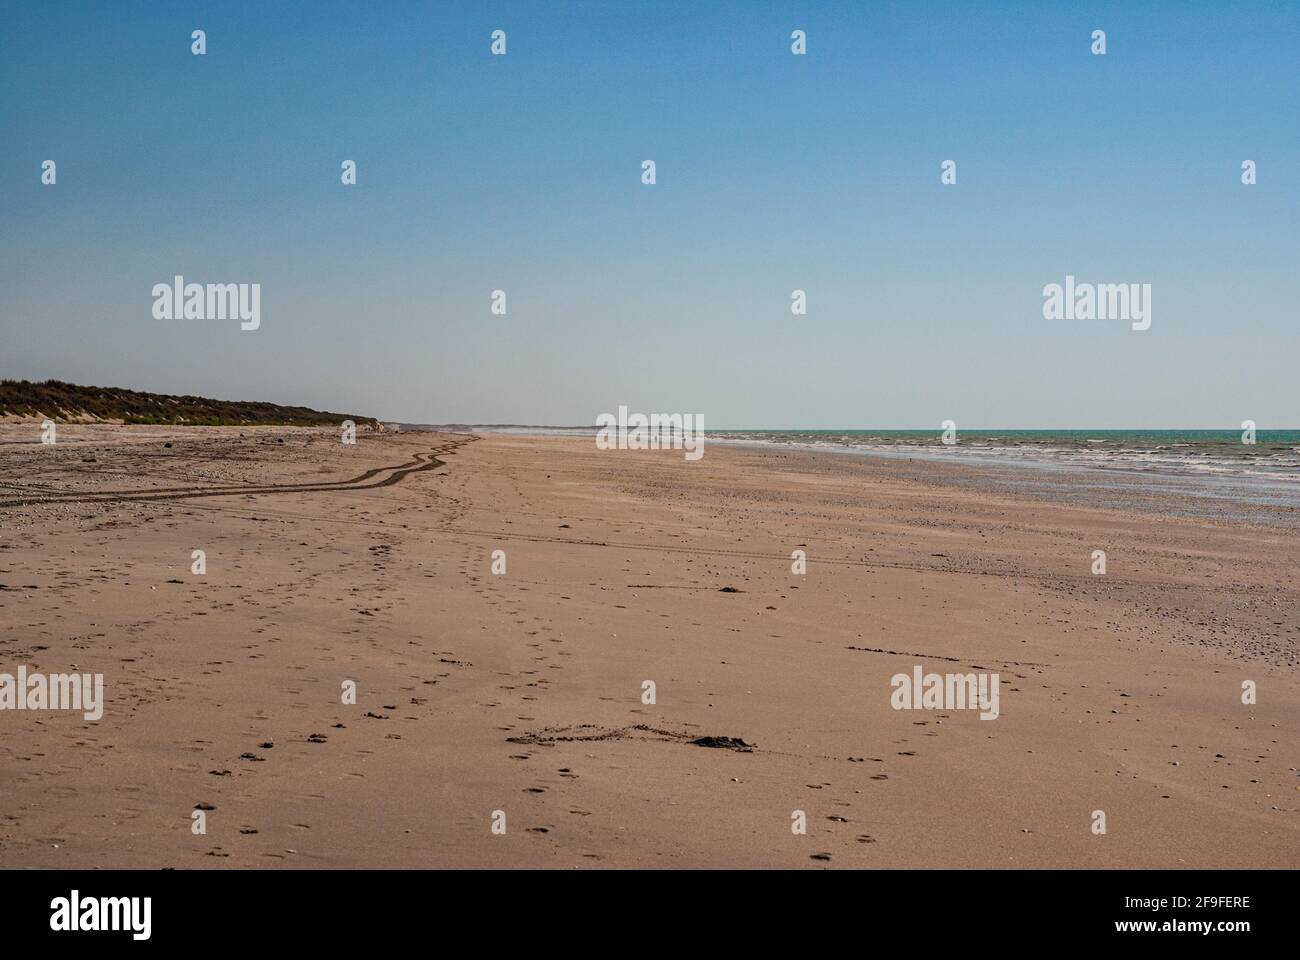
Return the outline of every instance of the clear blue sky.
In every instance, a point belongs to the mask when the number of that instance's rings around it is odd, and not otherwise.
[[[931,427],[950,417],[962,427],[1234,427],[1248,417],[1265,429],[1300,424],[1300,3],[648,2],[384,3],[22,3],[0,5],[0,373],[239,399],[265,399],[404,420],[578,424],[615,409],[701,413],[712,427]],[[1070,273],[1084,281],[1152,283],[1153,328],[1140,334],[1121,321],[1044,321],[1041,287]],[[260,282],[263,326],[249,333],[226,321],[155,321],[150,288],[178,274],[197,282]],[[809,316],[790,315],[790,292],[807,290]],[[488,54],[492,29],[507,30],[508,55]],[[342,160],[358,161],[358,186],[339,184]],[[190,55],[190,32],[207,30],[208,55]],[[1240,185],[1241,160],[1258,162],[1258,185]],[[942,160],[958,161],[957,186],[939,184]],[[807,30],[809,54],[791,55],[789,33]],[[507,292],[508,316],[489,313],[491,290]],[[57,160],[58,185],[41,186],[40,163]],[[1090,32],[1107,31],[1107,56],[1090,54]],[[657,161],[658,184],[640,184],[641,160]]]

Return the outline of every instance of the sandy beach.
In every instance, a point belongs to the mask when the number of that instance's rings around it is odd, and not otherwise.
[[[1248,867],[1296,867],[1300,849],[1298,537],[1280,525],[1176,516],[1167,510],[1102,506],[985,483],[972,465],[716,446],[690,464],[676,451],[598,451],[589,439],[365,432],[349,447],[328,429],[60,426],[58,444],[42,447],[37,424],[0,424],[0,670],[103,673],[106,703],[98,722],[71,711],[0,711],[0,867]],[[894,710],[890,677],[923,670],[998,673],[1000,715],[986,721],[974,710]],[[1243,681],[1255,683],[1258,703],[1242,704]],[[1107,555],[1106,574],[1091,573],[1096,549]],[[806,552],[806,574],[792,572],[793,552]]]

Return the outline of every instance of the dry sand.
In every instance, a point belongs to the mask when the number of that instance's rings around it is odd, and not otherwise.
[[[314,430],[62,427],[55,447],[37,445],[38,424],[0,425],[0,671],[103,672],[107,703],[99,723],[72,712],[0,711],[0,867],[709,867],[1292,867],[1299,866],[1297,533],[1271,527],[1091,508],[979,486],[966,466],[714,447],[693,464],[676,452],[597,451],[591,440],[362,434],[356,447]],[[894,711],[889,678],[918,664],[936,672],[999,672],[1001,716],[982,721],[974,710]],[[743,739],[752,752],[691,743],[708,736]],[[1107,575],[1090,574],[1094,548],[1108,552]],[[207,834],[193,834],[191,811],[206,806]],[[1241,704],[1242,681],[1258,684],[1258,705]],[[807,575],[791,574],[793,550],[807,551]],[[206,576],[191,574],[192,550],[206,551]],[[491,573],[493,550],[506,551],[506,574]],[[340,702],[346,680],[357,682],[357,705]],[[657,703],[642,704],[643,681],[655,681]],[[1092,834],[1095,810],[1106,812],[1107,834]],[[807,835],[790,830],[797,810],[807,813]],[[505,811],[506,834],[493,835],[493,811]]]

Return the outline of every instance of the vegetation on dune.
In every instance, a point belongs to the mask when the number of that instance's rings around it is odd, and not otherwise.
[[[42,416],[57,420],[93,418],[136,424],[227,426],[276,425],[335,425],[349,419],[360,425],[376,425],[375,418],[319,411],[304,407],[279,405],[267,402],[225,401],[193,396],[171,396],[111,387],[81,386],[55,380],[40,382],[0,380],[0,415],[23,416]]]

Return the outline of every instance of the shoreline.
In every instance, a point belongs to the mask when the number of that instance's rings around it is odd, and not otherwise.
[[[933,446],[902,446],[884,449],[837,445],[713,437],[706,434],[704,447],[795,452],[814,456],[861,457],[968,468],[971,475],[953,482],[1002,490],[1017,489],[1025,495],[1051,496],[1054,491],[1062,502],[1086,503],[1099,500],[1107,507],[1195,519],[1254,523],[1271,527],[1300,528],[1300,474],[1292,481],[1274,477],[1175,472],[1154,467],[1142,469],[1125,464],[1107,466],[1022,457],[971,454],[962,449]],[[588,440],[587,434],[530,432],[520,433],[502,429],[471,431],[473,435]],[[1039,482],[1032,489],[1023,481],[1026,475]],[[1188,504],[1187,496],[1215,503]]]

